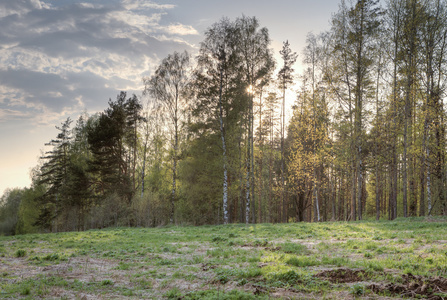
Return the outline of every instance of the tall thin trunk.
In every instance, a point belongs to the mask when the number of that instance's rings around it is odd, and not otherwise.
[[[260,92],[259,115],[259,145],[260,151],[259,170],[259,174],[258,199],[258,222],[262,224],[262,211],[261,207],[262,193],[262,181],[263,175],[262,177],[263,161],[263,147],[262,126],[262,87]]]
[[[332,215],[331,220],[334,221],[336,220],[336,185],[337,179],[335,175],[335,171],[333,167],[333,165],[331,165],[330,172],[330,183],[331,199],[331,203]]]
[[[138,118],[135,114],[134,118],[135,120],[134,128],[134,132],[133,151],[133,170],[132,168],[133,176],[133,190],[137,189],[136,188],[136,180],[137,178],[136,173],[136,169],[137,151],[137,142],[138,138],[137,131],[137,122]]]
[[[145,186],[145,171],[146,163],[147,147],[148,139],[146,135],[145,145],[144,143],[143,157],[143,161],[141,177],[142,182],[141,193],[141,198],[145,197],[144,196]]]
[[[245,220],[246,224],[249,224],[250,210],[250,161],[250,137],[248,137],[247,146],[246,168],[246,191],[245,189],[246,194],[246,198],[245,205],[246,203],[245,212]],[[248,124],[248,128],[250,128],[250,124]]]
[[[171,225],[174,221],[174,211],[176,196],[176,190],[177,168],[177,162],[178,140],[178,100],[179,94],[177,86],[176,87],[175,99],[174,116],[174,131],[175,129],[174,138],[174,143],[173,164],[172,186],[171,204],[170,221]]]
[[[378,138],[380,135],[380,119],[379,112],[380,114],[379,101],[379,84],[381,72],[381,54],[379,54],[378,69],[377,75],[376,90],[376,106],[377,134],[375,138],[375,148],[376,180],[376,220],[380,220],[380,185],[379,164],[379,146],[378,148],[379,143]]]
[[[269,187],[268,191],[269,203],[269,214],[268,212],[270,222],[273,222],[272,216],[273,204],[272,197],[273,199],[273,151],[274,147],[273,118],[273,110],[271,110],[270,115],[270,141],[269,162]]]
[[[356,177],[355,166],[354,164],[355,162],[353,157],[351,160],[351,203],[350,212],[351,210],[350,219],[352,221],[356,221]]]
[[[248,134],[246,147],[247,145],[246,162],[246,206],[245,213],[246,221],[245,219],[246,224],[248,224],[250,220],[251,190],[251,172],[252,168],[251,161],[252,156],[251,155],[251,146],[252,134],[251,130],[252,112],[252,101],[251,97],[252,95],[250,90],[249,92],[249,109],[247,121],[248,121],[247,128]]]
[[[352,106],[351,87],[350,82],[348,76],[348,68],[349,67],[345,66],[346,77],[346,81],[348,86],[348,97],[349,101],[348,105],[349,109],[350,131],[350,143],[351,163],[350,167],[351,183],[350,219],[352,221],[356,221],[356,197],[355,199],[356,191],[356,173],[355,168],[356,170],[355,163],[355,138],[353,130],[353,119]]]
[[[255,187],[254,170],[254,125],[253,98],[254,96],[255,95],[251,94],[250,99],[250,135],[249,134],[250,140],[250,173],[251,195],[252,209],[253,219],[253,223],[256,223],[256,211],[255,206],[256,204],[254,188]]]
[[[360,34],[359,43],[357,49],[357,66],[356,95],[355,118],[354,130],[356,146],[356,162],[357,184],[358,185],[357,192],[358,218],[360,221],[362,218],[362,195],[363,187],[362,189],[363,179],[363,170],[362,157],[362,110],[363,102],[362,98],[363,94],[362,90],[363,82],[362,62],[363,58],[363,50],[364,36],[363,38],[364,30],[364,5],[363,3],[360,12]]]
[[[240,209],[239,220],[242,224],[245,220],[244,220],[246,205],[246,201],[244,201],[245,197],[244,196],[244,182],[243,161],[243,153],[242,144],[243,130],[244,122],[241,122],[239,128],[240,131],[238,141],[239,166],[240,174]]]
[[[427,132],[427,123],[425,120],[424,125],[423,143],[422,146],[421,162],[420,183],[421,186],[420,191],[419,212],[419,216],[424,216],[425,214],[425,187],[426,179],[425,181],[426,163],[426,154],[427,146],[426,148]]]
[[[339,189],[337,196],[338,200],[337,202],[339,209],[338,216],[338,220],[341,221],[345,221],[346,219],[345,215],[344,198],[343,188],[344,178],[344,173],[345,172],[341,171],[339,182],[339,186],[338,191]]]
[[[223,120],[223,103],[222,99],[223,77],[223,68],[221,68],[220,73],[220,77],[219,100],[219,114],[220,128],[222,144],[223,154],[223,168],[224,172],[223,181],[223,214],[224,224],[228,224],[228,185],[227,164],[226,143],[225,138],[225,134]]]
[[[427,173],[426,177],[427,187],[427,209],[428,215],[431,215],[432,206],[431,187],[431,170],[430,155],[430,151],[429,147],[426,148],[427,166]],[[429,144],[429,138],[430,136],[428,134],[427,139],[427,144]]]
[[[314,141],[313,150],[314,161],[313,178],[313,186],[314,184],[313,190],[315,205],[315,221],[320,222],[320,217],[319,196],[319,190],[318,169],[317,171],[318,166],[318,162],[316,158],[317,154],[316,151],[317,145],[315,144],[318,139],[316,135],[317,117],[316,107],[315,90],[315,61],[314,52],[312,52],[312,98],[314,126],[313,127],[313,137]]]
[[[313,194],[315,209],[315,217],[314,215],[315,221],[320,222],[320,215],[319,200],[318,185],[317,172],[315,167],[314,169],[314,173]]]
[[[285,176],[284,171],[285,173],[284,162],[285,158],[284,157],[285,155],[284,150],[285,122],[285,92],[286,88],[285,79],[283,79],[283,99],[281,111],[281,144],[281,196],[283,215],[283,220],[282,220],[285,224],[287,221],[286,205],[285,192]]]

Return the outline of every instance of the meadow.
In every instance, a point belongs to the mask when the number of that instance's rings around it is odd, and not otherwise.
[[[115,228],[77,232],[19,235],[10,237],[0,237],[0,298],[13,299],[267,299],[381,299],[405,298],[447,299],[447,218],[434,218],[409,218],[390,221],[378,221],[274,224],[226,225],[193,227],[189,226],[171,226],[156,228]]]

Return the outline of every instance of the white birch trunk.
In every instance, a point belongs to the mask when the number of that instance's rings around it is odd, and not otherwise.
[[[227,166],[226,147],[224,127],[223,120],[223,116],[222,93],[222,88],[223,72],[221,69],[220,76],[220,83],[219,102],[219,106],[220,114],[219,118],[220,124],[220,128],[222,144],[223,152],[223,167],[224,171],[223,188],[223,214],[224,224],[228,224],[228,183]]]

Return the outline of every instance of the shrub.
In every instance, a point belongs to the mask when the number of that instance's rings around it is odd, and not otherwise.
[[[27,253],[26,254],[26,250],[20,249],[15,252],[15,257],[21,258],[19,257],[25,257]]]

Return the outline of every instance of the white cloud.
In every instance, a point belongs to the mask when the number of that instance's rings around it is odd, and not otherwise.
[[[42,9],[42,5],[40,1],[38,0],[30,0],[31,6],[32,4],[34,8],[37,9]]]
[[[150,1],[142,0],[123,0],[123,6],[128,10],[134,10],[151,9],[164,10],[171,9],[175,8],[175,5],[171,4],[158,4]]]
[[[80,6],[86,8],[95,8],[95,5],[92,3],[79,3]]]
[[[164,30],[167,32],[167,33],[177,35],[197,35],[199,34],[198,31],[191,26],[189,25],[185,25],[178,23],[170,25]]]
[[[7,16],[18,15],[22,15],[27,13],[33,10],[39,10],[43,8],[48,8],[51,6],[38,0],[5,0],[0,2],[0,18]]]
[[[169,11],[176,6],[168,4],[163,5],[141,0],[122,0],[120,4],[104,1],[99,2],[86,0],[81,3],[74,0],[71,4],[62,4],[55,1],[52,6],[43,1],[33,0],[19,0],[11,1],[6,4],[0,0],[0,39],[2,43],[0,50],[0,107],[2,118],[28,118],[29,122],[37,124],[59,123],[59,119],[71,114],[85,110],[96,111],[106,109],[108,98],[114,98],[120,90],[126,90],[130,93],[140,94],[142,87],[141,77],[150,75],[158,64],[160,59],[174,51],[193,50],[196,46],[188,42],[185,37],[199,34],[191,25],[176,23],[169,25],[162,25]],[[3,9],[7,10],[10,17],[5,17]],[[23,115],[18,114],[23,110]]]
[[[114,33],[115,36],[120,37],[126,36],[132,38],[132,33],[139,32],[146,33],[148,34],[156,31],[159,26],[158,24],[165,13],[155,13],[147,15],[138,14],[129,10],[123,11],[113,12],[109,13],[107,17],[110,23],[117,20],[121,22],[127,26],[121,28]]]

